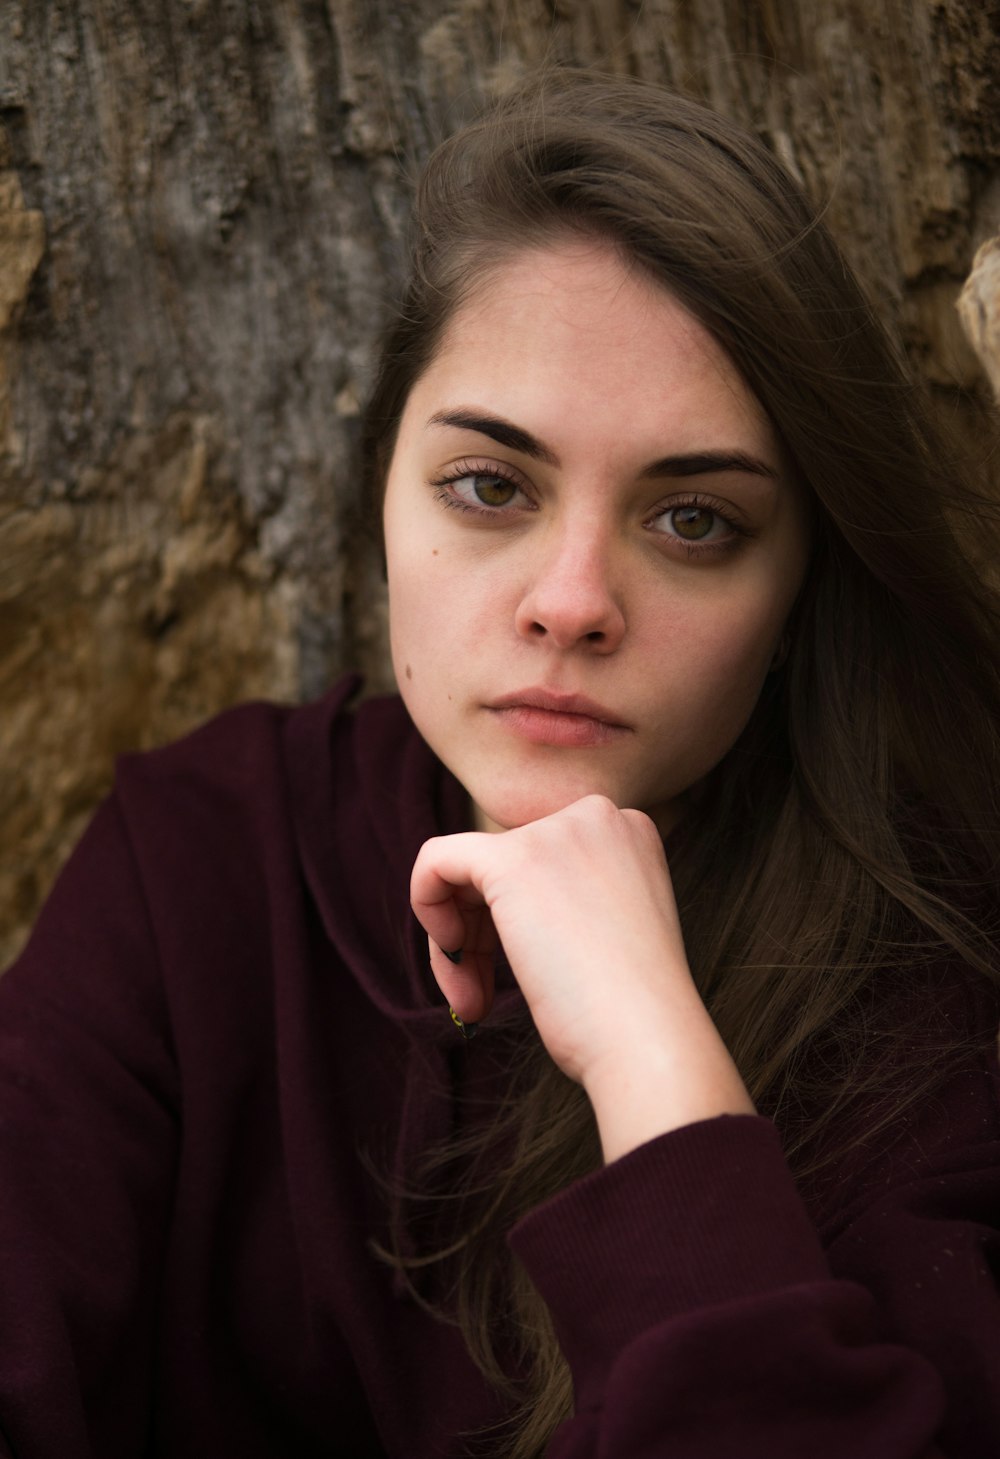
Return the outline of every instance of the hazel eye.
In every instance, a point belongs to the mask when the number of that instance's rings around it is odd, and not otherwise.
[[[649,527],[671,540],[693,547],[721,547],[734,544],[741,535],[741,529],[717,508],[704,501],[694,500],[667,507],[648,523]]]
[[[499,476],[483,475],[470,475],[453,483],[453,490],[465,500],[469,500],[470,491],[480,503],[492,507],[501,507],[509,504],[517,496],[518,488],[514,483]]]
[[[500,510],[508,507],[528,505],[524,493],[517,483],[498,473],[486,472],[468,472],[439,483],[447,491],[452,504],[472,509]]]
[[[666,514],[675,533],[687,541],[700,541],[708,537],[718,520],[717,514],[707,508],[691,505],[674,508]]]

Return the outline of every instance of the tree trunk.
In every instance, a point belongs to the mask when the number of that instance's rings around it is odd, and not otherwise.
[[[434,142],[541,60],[571,61],[656,79],[697,95],[756,127],[816,197],[924,376],[979,431],[988,393],[953,306],[976,247],[1000,227],[1000,0],[539,0],[0,0],[0,954],[15,951],[41,895],[110,777],[115,752],[164,741],[238,698],[315,696],[344,666],[361,666],[375,689],[389,684],[379,566],[363,545],[355,453],[359,404],[367,387],[377,328],[398,279],[409,179]]]

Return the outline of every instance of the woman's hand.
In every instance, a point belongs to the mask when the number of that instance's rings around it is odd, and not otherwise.
[[[430,938],[432,970],[445,996],[463,1022],[476,1022],[489,1011],[493,993],[493,953],[498,935],[549,1054],[564,1072],[584,1086],[594,1106],[606,1159],[612,1159],[658,1134],[714,1114],[753,1112],[747,1092],[697,993],[688,965],[660,836],[647,816],[635,810],[620,810],[604,797],[589,796],[550,816],[498,835],[473,833],[430,839],[420,851],[411,878],[411,904]],[[441,950],[463,954],[455,964]]]

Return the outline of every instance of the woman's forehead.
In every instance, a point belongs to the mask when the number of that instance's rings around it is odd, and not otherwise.
[[[682,442],[702,446],[704,432],[732,436],[728,444],[761,451],[778,449],[768,417],[723,348],[673,294],[624,260],[614,246],[589,240],[574,240],[517,252],[480,279],[444,330],[437,352],[412,391],[407,413],[411,420],[474,403],[491,405],[529,430],[594,439],[602,432],[631,435],[640,451],[666,431]]]

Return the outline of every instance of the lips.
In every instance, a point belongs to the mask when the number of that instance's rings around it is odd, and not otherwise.
[[[501,697],[486,707],[514,734],[533,743],[572,748],[587,748],[611,743],[632,731],[631,727],[612,711],[585,696],[559,693],[541,688],[529,688]]]
[[[610,710],[583,695],[561,693],[540,688],[529,688],[494,700],[489,707],[496,710],[523,707],[552,712],[585,717],[619,728],[629,728],[625,722]]]

